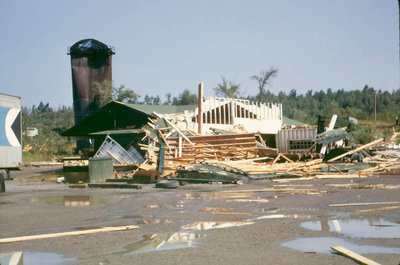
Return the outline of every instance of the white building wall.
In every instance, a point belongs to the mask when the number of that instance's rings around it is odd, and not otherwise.
[[[273,134],[277,134],[283,125],[282,106],[281,104],[271,103],[265,103],[253,102],[248,100],[225,98],[219,98],[211,97],[205,99],[202,105],[202,112],[205,113],[206,119],[203,120],[202,132],[210,132],[210,128],[229,130],[241,127],[245,128],[246,132],[250,133]],[[188,127],[197,130],[197,118],[194,122]],[[197,107],[192,116],[197,117],[198,111]]]

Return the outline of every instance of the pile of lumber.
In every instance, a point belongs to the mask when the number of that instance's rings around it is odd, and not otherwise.
[[[192,178],[198,174],[198,178],[207,179],[208,174],[211,180],[214,177],[219,180],[255,179],[277,177],[349,178],[358,177],[365,177],[390,171],[400,168],[400,160],[379,156],[370,156],[365,150],[382,143],[383,139],[379,139],[367,144],[357,147],[324,162],[323,156],[296,157],[296,154],[288,154],[278,153],[276,149],[268,148],[258,134],[250,133],[214,135],[197,135],[193,132],[179,128],[176,122],[170,120],[164,116],[156,114],[157,120],[150,120],[145,132],[148,138],[148,144],[140,144],[142,149],[147,151],[147,167],[153,167],[152,170],[157,170],[165,175],[172,173],[171,177],[186,178]],[[344,161],[353,161],[353,156],[360,152],[369,157],[364,158],[366,163],[342,163],[343,159],[352,157]],[[301,157],[309,160],[300,162]],[[157,169],[153,168],[157,164]]]
[[[188,136],[189,141],[185,141],[179,138],[180,137],[169,138],[166,143],[169,147],[170,152],[166,152],[165,161],[171,161],[175,164],[182,164],[189,163],[194,161],[215,160],[219,161],[232,160],[254,158],[258,156],[255,135],[253,134],[235,134],[231,135],[221,135],[199,136]]]

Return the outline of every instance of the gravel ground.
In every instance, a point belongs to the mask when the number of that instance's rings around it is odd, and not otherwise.
[[[140,227],[132,230],[0,244],[0,252],[24,251],[25,264],[309,264],[356,264],[353,260],[329,251],[329,246],[341,244],[381,264],[400,264],[400,207],[400,176],[384,176],[354,179],[301,180],[292,179],[283,181],[260,180],[242,185],[227,185],[189,184],[173,190],[155,189],[153,184],[147,184],[140,190],[104,189],[72,189],[66,184],[43,182],[30,182],[29,177],[39,173],[54,170],[58,168],[27,168],[12,176],[15,180],[6,182],[6,193],[0,194],[0,237],[3,238],[98,228],[108,226],[136,225]],[[392,204],[332,207],[330,203],[397,202]],[[287,192],[287,189],[307,190],[309,194],[300,194],[304,191]],[[358,211],[383,207],[388,209],[364,212]]]

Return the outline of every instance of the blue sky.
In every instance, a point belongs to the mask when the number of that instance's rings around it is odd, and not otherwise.
[[[24,106],[49,102],[54,107],[65,105],[72,106],[72,90],[70,60],[66,49],[81,39],[93,38],[116,48],[113,58],[113,79],[116,87],[122,84],[144,97],[145,93],[151,96],[160,95],[163,100],[166,92],[176,96],[186,88],[196,94],[198,82],[204,82],[205,96],[212,96],[214,87],[221,81],[221,76],[240,84],[243,96],[257,94],[257,83],[249,77],[273,66],[280,71],[269,89],[275,93],[297,89],[298,93],[330,89],[361,89],[367,84],[377,89],[392,91],[399,88],[398,9],[396,0],[217,0],[179,1],[175,0],[113,1],[96,0],[98,1],[0,0],[0,48],[2,55],[0,66],[0,93],[22,96]]]

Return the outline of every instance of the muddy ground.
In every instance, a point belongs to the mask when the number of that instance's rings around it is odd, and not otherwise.
[[[0,244],[0,252],[23,251],[25,256],[25,264],[317,264],[356,264],[353,260],[330,251],[328,246],[341,245],[361,254],[381,264],[400,264],[400,176],[377,176],[369,178],[308,180],[261,180],[241,185],[189,184],[173,190],[156,189],[153,184],[147,184],[140,190],[104,189],[72,189],[66,184],[43,182],[31,182],[29,177],[58,168],[35,168],[12,174],[15,180],[6,182],[6,193],[0,194],[0,238],[23,236],[98,228],[108,226],[136,225],[140,227],[132,230]],[[391,204],[373,204],[365,206],[332,206],[332,204],[344,204],[361,202],[395,202]],[[382,207],[386,209],[368,211]]]

